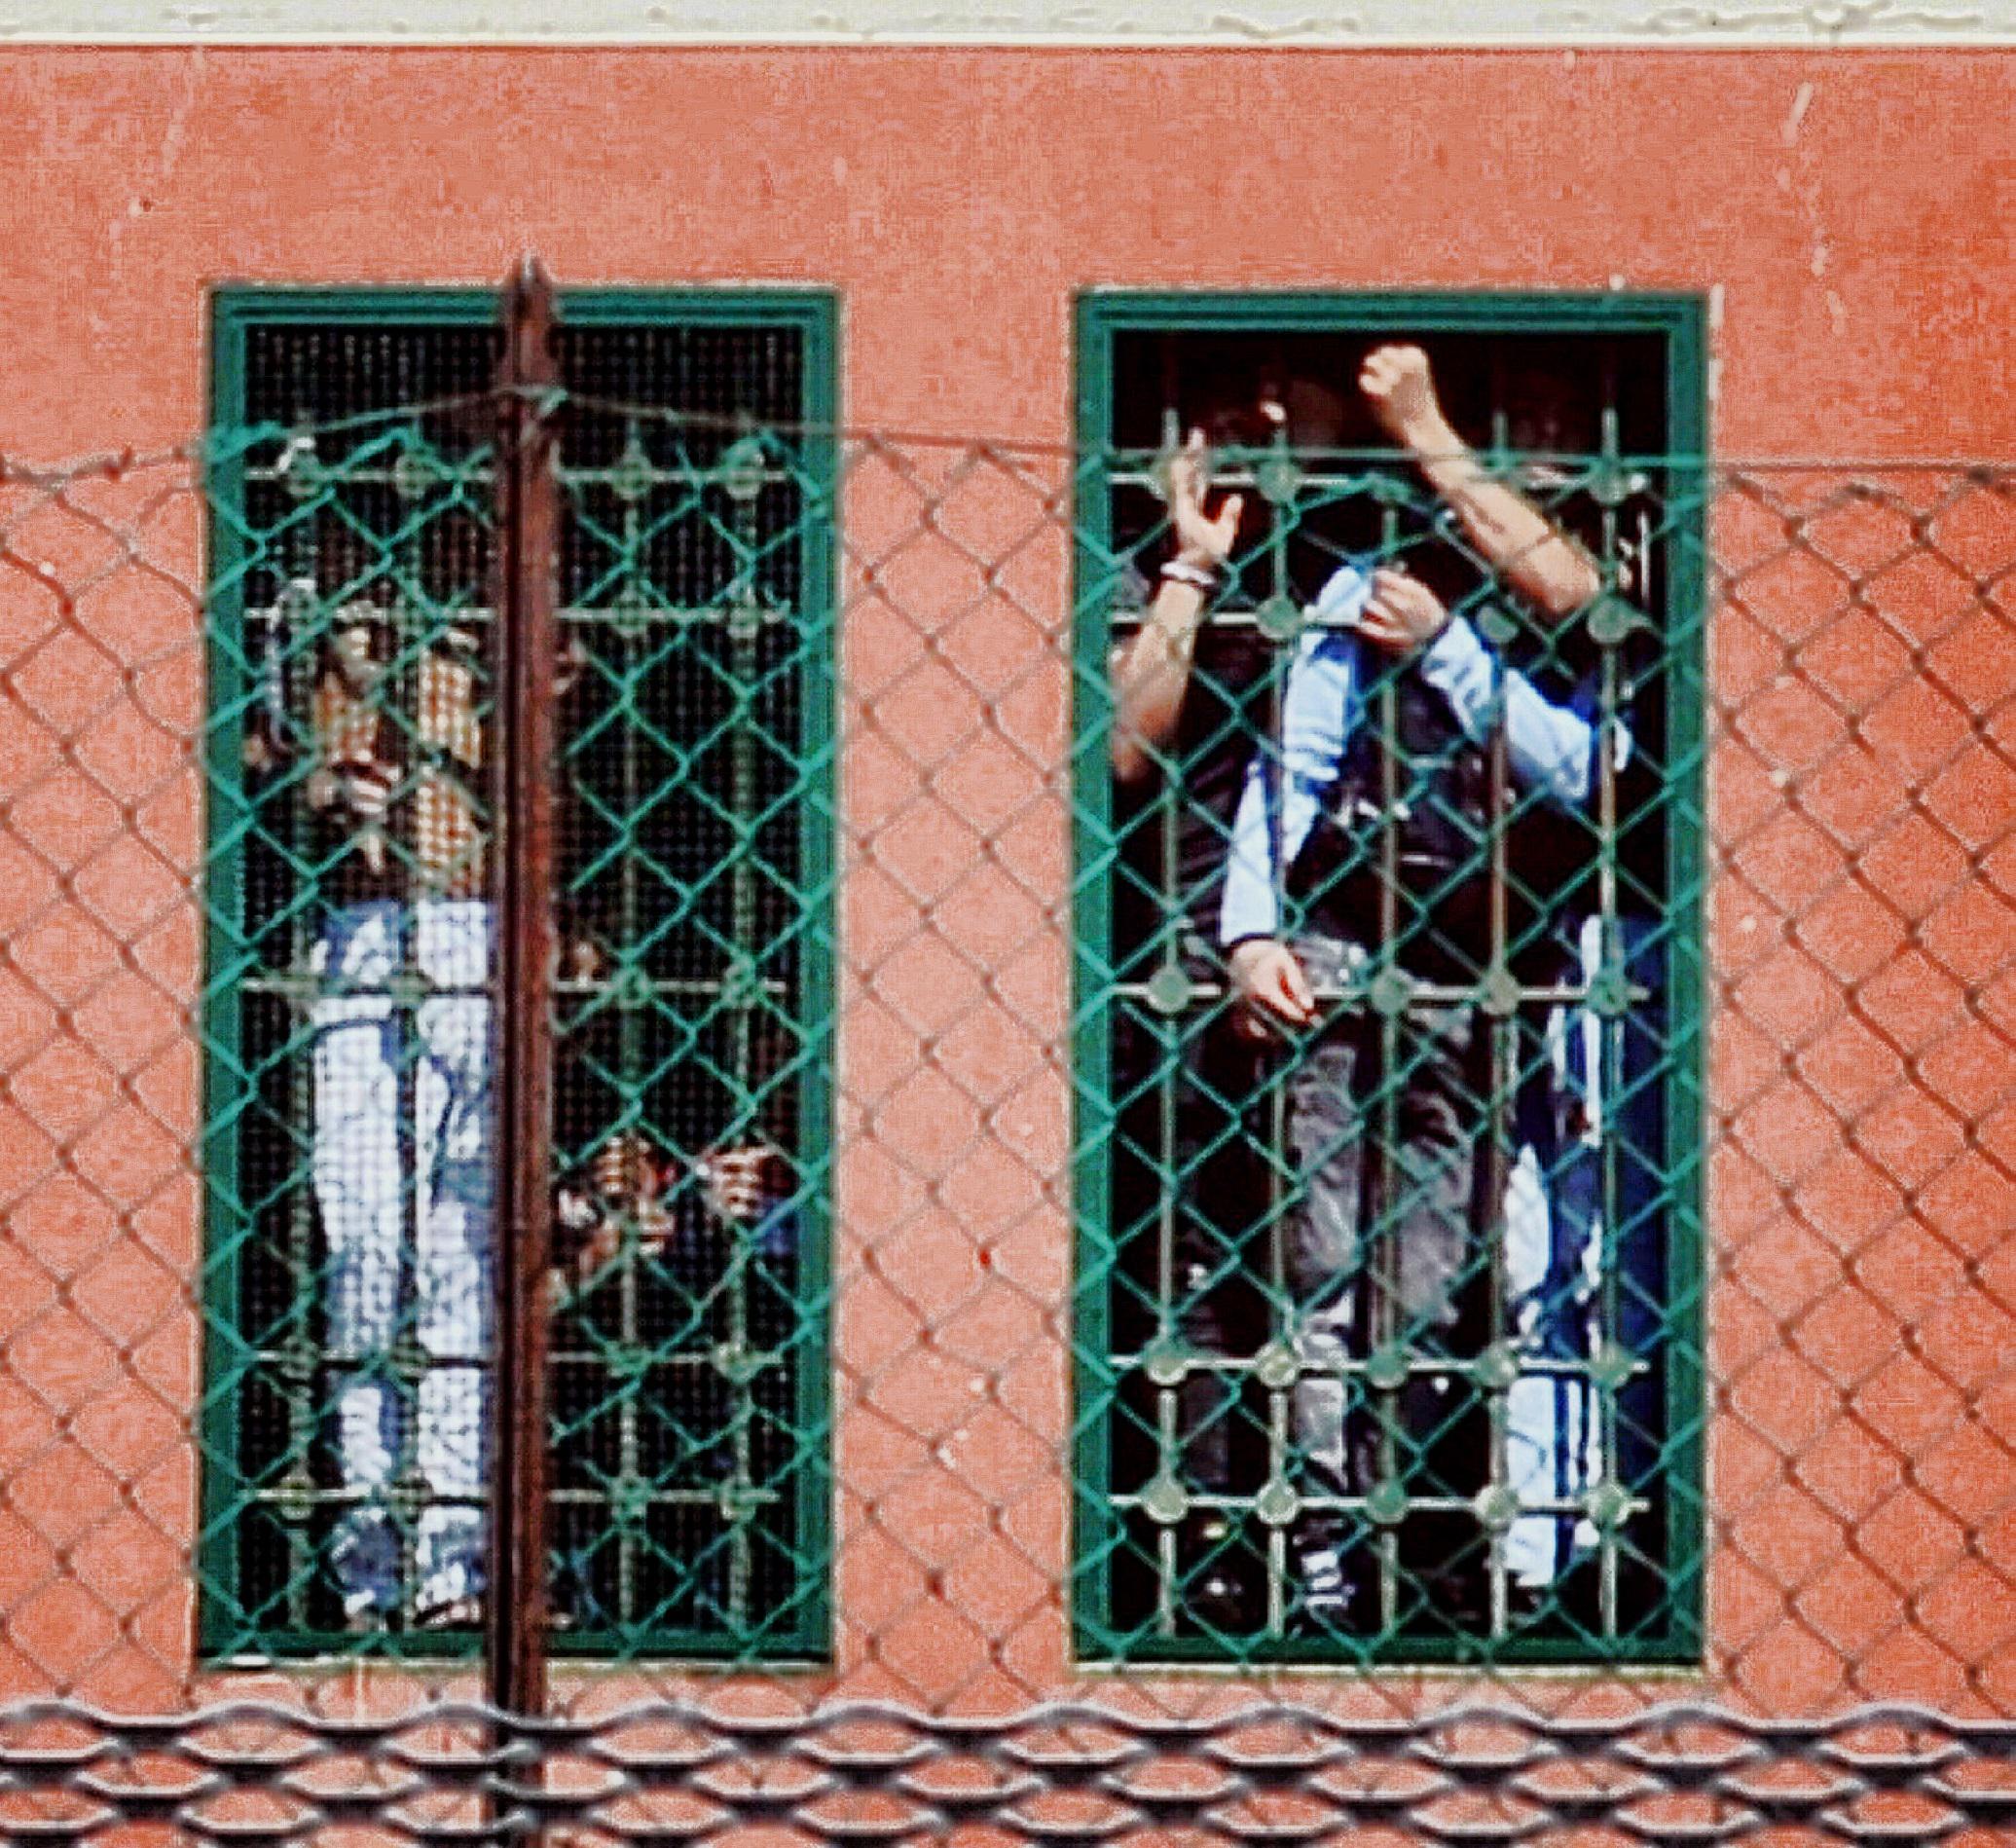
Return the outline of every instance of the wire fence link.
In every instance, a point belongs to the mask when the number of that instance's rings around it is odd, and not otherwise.
[[[1471,999],[1504,1028],[1462,1134],[1503,1168],[1474,1185],[1483,1319],[1439,1347],[1397,1315],[1382,1339],[1311,1360],[1283,1264],[1308,1197],[1278,1042],[1258,1077],[1194,1079],[1229,1013],[1223,950],[1198,923],[1197,877],[1132,855],[1191,797],[1173,750],[1145,806],[1113,783],[1113,651],[1150,620],[1169,460],[674,416],[559,390],[547,1713],[501,1717],[482,1705],[482,1547],[525,1511],[489,1505],[484,1297],[495,953],[494,399],[301,427],[251,423],[161,455],[0,471],[0,1829],[11,1839],[2007,1840],[2016,1800],[2016,467],[1587,460],[1551,493],[1645,516],[1598,666],[1652,650],[1580,708],[1596,736],[1627,736],[1650,790],[1585,823],[1590,952],[1495,989],[1505,953],[1424,975],[1403,956],[1335,979],[1320,1000],[1407,1023],[1411,986],[1381,1010],[1381,968]],[[1249,490],[1283,510],[1213,597],[1276,664],[1234,728],[1251,776],[1280,770],[1284,666],[1320,629],[1305,545],[1389,564],[1432,514],[1423,492],[1363,459],[1305,456]],[[1521,1238],[1548,1241],[1558,1184],[1609,1166],[1553,1322],[1521,1319]],[[1357,1615],[1324,1608],[1300,1541],[1326,1509],[1364,1540]],[[1578,1044],[1609,1088],[1551,1155],[1512,1112],[1533,1084],[1572,1090]],[[1298,1397],[1326,1381],[1383,1459],[1324,1479]],[[1493,579],[1450,597],[1489,649],[1516,658],[1518,617]],[[1322,523],[1381,495],[1401,510],[1364,546]],[[1207,1285],[1177,1269],[1179,1219],[1221,1240]],[[1228,1150],[1262,1171],[1233,1232],[1220,1206]],[[1247,1333],[1188,1315],[1243,1289]],[[1643,1157],[1648,1248],[1618,1170]],[[1425,1425],[1395,1409],[1423,1380],[1443,1396]],[[1488,817],[1465,850],[1474,869],[1509,834]],[[1540,635],[1530,684],[1572,645]]]

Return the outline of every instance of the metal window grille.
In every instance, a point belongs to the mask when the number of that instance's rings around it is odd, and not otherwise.
[[[828,946],[824,791],[829,772],[819,519],[802,444],[809,355],[802,329],[720,327],[564,329],[560,356],[571,399],[562,419],[564,791],[557,1154],[570,1207],[620,1220],[618,1250],[576,1257],[553,1346],[556,1597],[584,1648],[634,1654],[640,1645],[740,1656],[820,1652],[825,1594],[825,1338],[820,1303]]]
[[[1480,1648],[1455,1672],[1291,1673],[1237,1633],[1206,1672],[1166,1660],[1090,1663],[1068,1632],[1100,1554],[1063,1541],[1081,1434],[1113,1454],[1092,1303],[1070,1301],[1071,1162],[1113,1143],[1096,1063],[1068,1061],[1072,954],[1116,863],[1104,732],[1089,721],[1105,694],[1111,594],[1083,597],[1101,645],[1071,648],[1070,544],[1099,563],[1110,452],[856,431],[833,447],[847,494],[841,746],[848,797],[834,1072],[834,1645],[828,1665],[696,1676],[687,1660],[555,1660],[545,1688],[494,1672],[510,1714],[475,1702],[476,1661],[360,1664],[351,1655],[247,1674],[199,1649],[191,1614],[217,1598],[221,1499],[192,1494],[201,1460],[235,1456],[225,1408],[247,1366],[211,1286],[229,1249],[197,1235],[257,1099],[209,1029],[250,971],[228,930],[199,926],[238,901],[206,840],[249,828],[239,729],[265,683],[222,615],[245,573],[242,417],[165,454],[0,469],[0,1837],[27,1842],[656,1838],[1247,1840],[2000,1842],[2012,1823],[2010,1058],[2016,918],[2010,876],[2016,478],[2007,462],[1718,462],[1703,492],[1711,808],[1673,795],[1673,840],[1700,818],[1710,1035],[1699,1148],[1713,1177],[1704,1247],[1704,1653],[1682,1678],[1617,1651],[1556,1674]],[[1103,1179],[1084,1220],[1083,1292],[1105,1294]],[[1694,516],[1672,472],[1664,570],[1684,575]],[[550,434],[569,395],[512,387],[501,408]],[[1079,989],[1086,1048],[1108,1035],[1098,983]],[[525,524],[471,493],[491,545]],[[504,650],[489,700],[509,707],[522,660]],[[1160,448],[1158,390],[1126,447]],[[503,446],[515,496],[539,446]],[[811,467],[805,508],[831,508],[830,484]],[[193,1368],[205,1314],[223,1359]],[[1068,862],[1075,808],[1089,853]]]
[[[1688,1659],[1700,1652],[1697,1011],[1701,482],[1698,464],[1673,461],[1669,405],[1700,387],[1675,350],[1687,312],[1653,310],[1642,331],[1491,323],[1473,302],[1469,320],[1428,341],[1442,395],[1497,473],[1583,544],[1606,590],[1561,620],[1522,603],[1506,572],[1376,429],[1349,385],[1379,325],[1170,325],[1096,318],[1081,573],[1081,873],[1096,895],[1081,925],[1082,1251],[1080,1634],[1093,1654],[1137,1660],[1386,1661]],[[1168,535],[1166,468],[1191,424],[1216,426],[1223,487],[1246,499],[1240,541],[1197,642],[1178,729],[1130,787],[1103,762],[1114,711],[1098,664],[1141,635]],[[1420,664],[1324,627],[1319,589],[1394,566],[1435,589],[1494,678],[1473,738]],[[1242,857],[1317,994],[1316,1021],[1258,1051],[1242,1033],[1226,957]],[[1536,781],[1507,710],[1534,695],[1579,717],[1587,775],[1572,802]],[[1311,788],[1285,707],[1348,738]],[[1347,664],[1349,712],[1309,715],[1321,662]]]
[[[224,1657],[356,1650],[463,1652],[475,1645],[491,1536],[496,1267],[518,1261],[500,1218],[500,1059],[531,1030],[550,1063],[550,1271],[544,1275],[551,1618],[560,1646],[587,1652],[814,1654],[822,1647],[825,1571],[823,1264],[826,619],[821,474],[801,445],[824,361],[817,311],[611,297],[573,305],[560,332],[551,408],[552,553],[528,565],[554,585],[560,642],[522,684],[555,715],[550,990],[505,991],[499,860],[529,852],[500,832],[499,782],[531,732],[500,669],[497,594],[505,560],[528,546],[497,466],[499,339],[492,301],[248,295],[224,304],[213,535],[208,1131],[205,1646]]]

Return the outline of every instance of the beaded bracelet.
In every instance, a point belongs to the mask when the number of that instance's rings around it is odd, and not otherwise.
[[[1162,565],[1160,573],[1161,577],[1190,586],[1207,594],[1217,589],[1218,577],[1214,572],[1178,560]]]

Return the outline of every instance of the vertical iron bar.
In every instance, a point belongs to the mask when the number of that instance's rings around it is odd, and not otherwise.
[[[416,791],[401,824],[391,813],[365,828],[360,844],[369,852],[373,840],[394,881],[404,921],[393,948],[390,1017],[395,1065],[396,1129],[404,1235],[399,1240],[394,1320],[387,1374],[402,1407],[388,1491],[398,1552],[398,1580],[410,1608],[420,1591],[418,1534],[432,1493],[420,1461],[420,1405],[435,1361],[421,1340],[420,1254],[428,1248],[429,1188],[422,1181],[420,1067],[424,1057],[422,1024],[435,991],[422,963],[420,918],[447,893],[438,871],[425,866],[418,788],[426,758],[422,738],[426,708],[424,658],[441,640],[396,584],[386,604],[370,603],[374,641],[383,634],[387,658],[374,681],[372,724],[381,739],[388,719],[394,732],[389,757]],[[356,598],[369,600],[369,578],[386,548],[377,524],[404,525],[387,517],[385,489],[361,488],[372,523],[369,549],[356,558]]]
[[[1599,1012],[1589,1109],[1597,1139],[1600,1224],[1598,1269],[1601,1340],[1622,1349],[1621,1320],[1623,1238],[1618,1222],[1620,1139],[1625,1120],[1619,1087],[1624,1075],[1622,1038],[1628,1026],[1622,1012]],[[1624,689],[1620,681],[1619,644],[1602,647],[1597,734],[1598,976],[1610,990],[1606,998],[1612,1009],[1625,1004],[1629,951],[1620,920],[1618,743]],[[1618,1528],[1608,1521],[1598,1528],[1599,1634],[1609,1640],[1618,1635]],[[1618,1384],[1603,1387],[1600,1405],[1602,1423],[1599,1457],[1604,1478],[1624,1484]],[[1598,433],[1604,470],[1622,480],[1621,434],[1613,379],[1607,381]],[[1617,505],[1606,500],[1602,515],[1602,563],[1605,583],[1617,584]]]
[[[1483,1224],[1465,1229],[1484,1238],[1490,1320],[1485,1355],[1469,1355],[1473,1363],[1495,1351],[1516,1349],[1516,1331],[1509,1312],[1511,1222],[1509,1193],[1516,1101],[1521,1058],[1521,1042],[1527,1018],[1523,998],[1513,980],[1509,936],[1509,839],[1514,804],[1510,775],[1505,660],[1500,652],[1492,659],[1491,729],[1487,747],[1488,960],[1482,1010],[1488,1086]],[[1511,1386],[1495,1380],[1485,1386],[1487,1426],[1487,1465],[1484,1506],[1495,1513],[1501,1497],[1511,1494]],[[1506,409],[1507,362],[1505,344],[1493,341],[1490,351],[1491,454],[1486,467],[1495,482],[1514,477],[1511,418]],[[1487,1518],[1484,1524],[1490,1637],[1503,1639],[1510,1625],[1507,1543],[1511,1529]],[[1502,573],[1492,565],[1489,587],[1494,599],[1504,592]],[[1469,1380],[1473,1393],[1482,1378],[1473,1370]],[[1509,993],[1512,999],[1505,1015],[1496,1011]],[[1474,1012],[1469,1035],[1478,1029]]]
[[[729,741],[730,801],[735,836],[729,881],[736,1000],[731,1016],[735,1120],[743,1126],[740,1138],[753,1145],[764,1135],[760,1112],[753,1107],[764,1090],[757,1069],[754,1013],[760,998],[760,912],[754,863],[760,840],[758,769],[755,752],[755,729],[761,675],[762,611],[755,567],[760,554],[759,491],[745,498],[731,490],[732,519],[725,532],[736,566],[728,595],[727,635],[735,721]],[[756,1399],[756,1328],[751,1313],[752,1239],[740,1228],[729,1224],[727,1293],[730,1351],[751,1370],[733,1386],[738,1398],[732,1413],[734,1507],[727,1508],[730,1620],[739,1633],[751,1622],[755,1554],[750,1528],[754,1483],[751,1424]],[[756,441],[746,433],[727,454],[730,461],[743,443]]]
[[[1184,1062],[1192,1017],[1155,1015],[1154,1081],[1156,1110],[1156,1329],[1155,1339],[1168,1352],[1182,1352],[1185,1370],[1175,1384],[1156,1384],[1157,1480],[1192,1487],[1186,1479],[1182,1397],[1197,1360],[1185,1337],[1182,1284],[1177,1272],[1180,1096],[1190,1081]],[[1180,874],[1184,764],[1157,769],[1155,799],[1157,816],[1158,977],[1165,968],[1182,975],[1182,934],[1186,904]],[[1182,1569],[1176,1525],[1158,1522],[1155,1529],[1157,1564],[1156,1623],[1160,1635],[1175,1636],[1182,1603]],[[1173,348],[1164,343],[1165,395],[1162,416],[1162,456],[1173,459],[1181,449],[1185,435],[1174,390]],[[1200,626],[1211,614],[1207,608],[1199,613]]]
[[[1186,1480],[1181,1398],[1197,1360],[1185,1337],[1185,1320],[1177,1264],[1177,1195],[1180,1149],[1179,1093],[1189,1082],[1184,1062],[1191,1016],[1157,1014],[1152,1008],[1143,1012],[1143,1027],[1153,1014],[1156,1133],[1156,1341],[1166,1352],[1182,1352],[1185,1370],[1175,1384],[1156,1384],[1157,1479],[1191,1487]],[[1181,783],[1166,770],[1158,770],[1155,799],[1158,812],[1158,978],[1165,969],[1183,974],[1181,941],[1184,896],[1180,889],[1181,845],[1178,803],[1184,800]],[[1182,1599],[1177,1527],[1157,1524],[1157,1624],[1160,1634],[1173,1637]]]
[[[1277,640],[1270,650],[1267,672],[1267,740],[1275,756],[1271,770],[1274,798],[1265,805],[1276,935],[1293,946],[1302,923],[1291,908],[1283,834],[1286,779],[1285,692],[1297,642]],[[1300,1305],[1291,1299],[1285,1239],[1291,1207],[1287,1204],[1279,1159],[1267,1163],[1268,1284],[1272,1306],[1271,1320],[1291,1355],[1301,1356]],[[1295,1398],[1307,1392],[1309,1384],[1298,1365],[1284,1388],[1269,1387],[1269,1484],[1299,1485],[1307,1481],[1307,1460],[1296,1445]],[[1275,1525],[1268,1528],[1268,1628],[1276,1635],[1283,1630],[1293,1589],[1289,1584],[1288,1529]],[[1266,539],[1267,598],[1278,607],[1291,598],[1293,586],[1286,557],[1283,503],[1269,502]],[[1267,1087],[1266,1147],[1278,1156],[1289,1147],[1288,1073],[1285,1067]],[[1272,443],[1276,464],[1290,461],[1288,428],[1283,422],[1274,427]]]
[[[1514,806],[1510,774],[1505,665],[1502,658],[1493,660],[1494,690],[1487,765],[1489,959],[1484,1014],[1489,1088],[1484,1155],[1486,1164],[1485,1224],[1491,1311],[1490,1344],[1511,1343],[1505,1312],[1508,1268],[1511,1118],[1519,1065],[1518,1040],[1524,1014],[1521,997],[1513,986],[1509,934],[1509,833]],[[1509,1386],[1494,1383],[1486,1387],[1489,1431],[1488,1504],[1509,1487]],[[1503,1637],[1508,1623],[1506,1527],[1485,1525],[1491,1636]],[[1515,996],[1510,1011],[1501,1016],[1496,1009],[1507,992]]]
[[[285,1251],[288,1299],[286,1321],[273,1355],[285,1387],[289,1460],[282,1491],[295,1491],[305,1517],[284,1524],[290,1587],[286,1622],[300,1631],[314,1627],[312,1588],[327,1571],[325,1560],[335,1530],[322,1522],[333,1510],[317,1503],[312,1463],[319,1422],[318,1380],[327,1380],[332,1400],[345,1381],[343,1367],[324,1365],[331,1344],[324,1335],[321,1353],[316,1350],[313,1312],[319,1282],[314,1255],[315,1208],[312,1162],[306,1175],[297,1167],[290,1185]],[[312,731],[316,652],[322,621],[313,532],[316,520],[289,522],[284,543],[289,569],[265,625],[266,647],[259,658],[274,678],[273,699],[279,728],[298,719],[305,731]],[[288,905],[286,973],[294,984],[284,996],[289,1035],[310,1035],[313,1018],[313,944],[331,906],[319,889],[309,905]],[[286,834],[290,868],[315,863],[312,813],[297,783],[286,796]],[[287,1059],[288,1122],[311,1126],[314,1121],[313,1057]],[[270,800],[274,789],[288,787],[277,779],[261,793]],[[332,1517],[340,1523],[348,1504],[338,1502]],[[306,656],[306,666],[295,666],[296,647]],[[286,740],[275,739],[276,755],[284,751]],[[261,918],[262,937],[271,923]]]
[[[643,1201],[640,1186],[647,1134],[643,1074],[651,1070],[646,1043],[646,997],[656,1000],[648,978],[641,873],[645,808],[640,747],[640,712],[664,644],[651,638],[649,570],[641,555],[646,524],[639,515],[641,496],[623,500],[621,611],[611,628],[620,671],[620,826],[624,833],[619,870],[617,930],[612,947],[618,956],[617,1068],[625,1090],[616,1100],[616,1146],[641,1150],[634,1178],[626,1156],[622,1211],[640,1221]],[[617,1618],[623,1624],[635,1623],[644,1607],[640,1585],[647,1546],[650,1518],[640,1416],[642,1390],[622,1390],[617,1397],[617,1479],[622,1504],[611,1510],[615,1539]],[[641,1383],[649,1377],[641,1368],[647,1350],[640,1271],[641,1223],[627,1234],[617,1274],[618,1349],[626,1364],[640,1367],[624,1377]],[[640,419],[626,420],[624,456],[641,462],[641,479],[656,483]],[[631,377],[641,375],[634,333],[625,359]]]
[[[560,510],[550,395],[557,383],[552,284],[530,256],[505,288],[497,462],[497,822],[491,872],[497,912],[496,1086],[499,1133],[497,1290],[493,1392],[494,1476],[486,1686],[492,1704],[508,1714],[537,1715],[546,1698],[547,1373],[553,1055],[549,979],[554,963],[557,597]]]
[[[421,1463],[421,1406],[437,1362],[422,1340],[421,1258],[430,1245],[431,1186],[422,1169],[422,1133],[420,1072],[427,1053],[423,1026],[436,993],[422,963],[421,921],[448,896],[448,883],[428,861],[421,788],[426,779],[427,659],[443,643],[427,610],[411,603],[406,585],[394,579],[384,603],[371,594],[393,550],[386,537],[410,524],[392,511],[397,491],[365,475],[358,490],[370,525],[354,566],[355,595],[373,608],[374,640],[383,632],[387,658],[374,684],[373,728],[382,739],[388,721],[393,732],[388,754],[413,792],[402,826],[391,813],[366,831],[362,843],[368,851],[374,837],[395,883],[402,919],[392,962],[391,1044],[395,1051],[396,1120],[404,1233],[398,1243],[398,1276],[388,1374],[401,1405],[390,1487],[402,1601],[416,1608],[421,1590],[418,1536],[433,1492]],[[380,328],[368,340],[367,351],[391,379],[393,403],[414,404],[407,345]]]
[[[1402,1069],[1401,1012],[1379,1009],[1379,1054],[1375,1074],[1375,1095],[1369,1094],[1360,1113],[1361,1135],[1377,1115],[1368,1189],[1361,1204],[1359,1261],[1370,1281],[1369,1289],[1354,1279],[1366,1305],[1366,1329],[1360,1345],[1366,1360],[1381,1353],[1406,1318],[1395,1311],[1399,1284],[1398,1256],[1389,1220],[1397,1196],[1394,1155],[1401,1128],[1396,1086]],[[1377,940],[1372,973],[1390,979],[1401,970],[1400,866],[1401,744],[1395,670],[1383,664],[1378,671],[1376,758],[1379,783]],[[1378,1483],[1355,1485],[1359,1496],[1401,1480],[1405,1462],[1395,1436],[1412,1379],[1413,1346],[1409,1330],[1401,1388],[1379,1387]],[[1387,1641],[1400,1620],[1401,1560],[1398,1524],[1383,1523],[1378,1532],[1380,1641]],[[1398,555],[1398,509],[1389,499],[1381,506],[1380,565]],[[1369,1375],[1362,1371],[1367,1413],[1372,1410]],[[1404,1013],[1411,1015],[1418,1004],[1410,1000]]]

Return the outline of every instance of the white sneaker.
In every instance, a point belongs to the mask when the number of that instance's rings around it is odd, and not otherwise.
[[[1297,1563],[1301,1592],[1299,1608],[1305,1620],[1328,1629],[1340,1629],[1349,1622],[1353,1602],[1352,1588],[1345,1575],[1341,1553],[1335,1543],[1325,1542],[1305,1546],[1298,1552]]]

